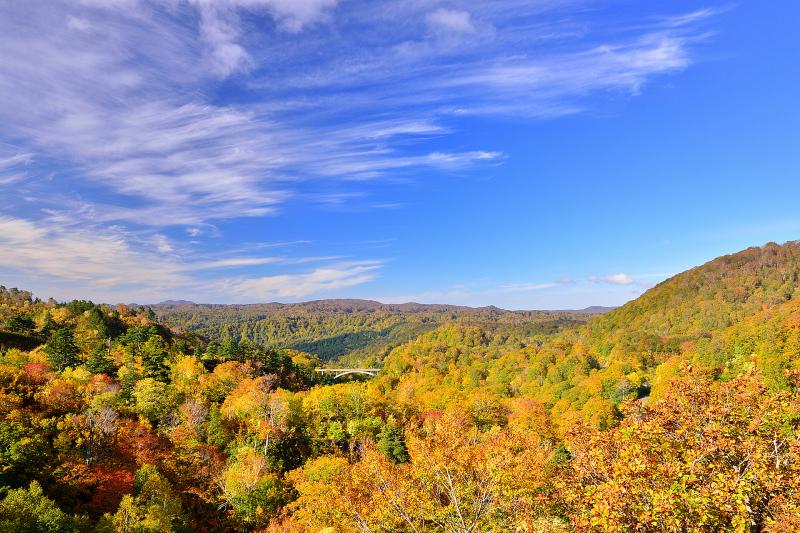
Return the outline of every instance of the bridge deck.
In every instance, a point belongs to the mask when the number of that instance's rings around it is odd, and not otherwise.
[[[381,369],[377,368],[318,368],[314,370],[320,374],[331,373],[335,374],[333,380],[347,375],[358,374],[367,375],[371,377],[375,377],[379,373]]]
[[[355,371],[368,372],[378,372],[382,369],[376,368],[318,368],[314,370],[321,373],[328,372],[345,372],[343,371],[351,372]]]

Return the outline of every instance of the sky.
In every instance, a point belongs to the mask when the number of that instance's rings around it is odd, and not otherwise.
[[[745,247],[800,238],[800,110],[797,104],[800,3],[787,0],[760,1],[420,0],[96,0],[33,2],[0,1],[0,284],[30,290],[42,298],[148,303],[171,299],[221,303],[288,302],[341,297],[527,309],[562,309],[621,304],[676,273]]]

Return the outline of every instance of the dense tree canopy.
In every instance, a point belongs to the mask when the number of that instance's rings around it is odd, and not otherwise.
[[[498,310],[319,302],[302,306],[202,310],[203,324],[264,325],[284,331],[267,343],[257,336],[185,329],[186,305],[171,314],[162,307],[108,306],[85,301],[43,302],[24,291],[0,288],[0,531],[685,531],[795,531],[800,529],[800,244],[749,249],[673,277],[622,308],[587,321],[570,314],[506,313]],[[381,363],[381,373],[373,379],[321,380],[314,369],[349,343],[327,343],[343,334],[363,334],[359,346],[333,363]],[[393,326],[407,333],[390,339],[374,333]]]

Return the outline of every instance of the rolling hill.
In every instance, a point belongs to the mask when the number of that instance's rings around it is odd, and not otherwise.
[[[324,360],[344,360],[366,364],[378,364],[391,349],[449,322],[470,323],[512,329],[522,338],[537,338],[580,325],[597,312],[591,310],[575,311],[507,311],[494,307],[474,308],[446,305],[430,305],[413,303],[387,304],[366,300],[319,300],[295,304],[280,304],[220,305],[204,304],[164,303],[151,306],[160,320],[175,327],[185,328],[217,342],[229,340],[244,341],[270,348],[291,348],[315,354]]]

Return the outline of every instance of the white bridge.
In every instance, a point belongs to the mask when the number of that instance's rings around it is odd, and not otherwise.
[[[360,374],[375,377],[381,370],[377,368],[318,368],[314,370],[321,374],[329,373],[330,374],[334,374],[334,380],[347,375]]]

